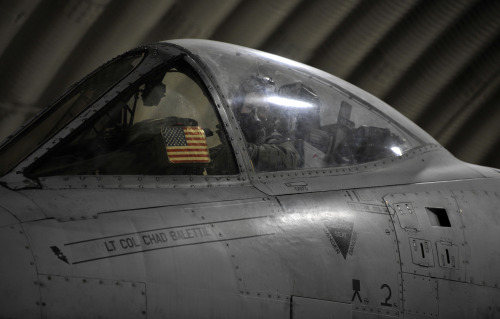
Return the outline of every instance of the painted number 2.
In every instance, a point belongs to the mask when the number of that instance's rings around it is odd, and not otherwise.
[[[388,292],[388,296],[386,297],[385,301],[380,304],[383,306],[393,307],[391,306],[393,305],[388,302],[390,299],[392,295],[391,289],[387,284],[383,284],[380,289],[382,289],[387,288]]]

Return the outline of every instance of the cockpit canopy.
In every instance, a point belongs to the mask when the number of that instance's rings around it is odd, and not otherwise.
[[[246,164],[249,171],[262,172],[310,169],[356,165],[402,155],[412,149],[428,144],[438,144],[432,138],[404,117],[379,100],[346,82],[311,67],[266,53],[238,46],[203,40],[174,40],[130,52],[106,64],[70,90],[67,94],[0,148],[0,174],[11,172],[25,159],[23,175],[33,179],[46,176],[81,175],[237,175]],[[234,152],[239,148],[247,151],[243,162]],[[214,101],[220,101],[227,108],[222,108]],[[158,48],[168,53],[158,54]]]
[[[273,55],[237,46],[203,41],[178,40],[172,42],[188,48],[192,52],[199,56],[212,73],[217,75],[217,81],[223,94],[227,99],[246,141],[249,156],[256,171],[275,171],[355,165],[401,155],[422,145],[436,143],[432,138],[408,120],[382,102],[341,80],[323,72],[296,62]]]

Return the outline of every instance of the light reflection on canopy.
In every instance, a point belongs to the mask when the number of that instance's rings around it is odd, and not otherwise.
[[[285,107],[304,108],[310,108],[315,106],[311,103],[299,100],[287,98],[276,96],[271,96],[266,98],[268,102],[277,105]]]
[[[391,150],[398,156],[402,156],[402,150],[398,147],[391,147]]]

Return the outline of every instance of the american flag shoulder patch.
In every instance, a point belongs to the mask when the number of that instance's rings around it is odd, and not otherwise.
[[[183,127],[178,126],[174,127],[166,127],[161,130],[162,136],[165,144],[168,160],[172,163],[210,163],[210,157],[207,145],[206,138],[204,130],[197,126],[185,126]]]

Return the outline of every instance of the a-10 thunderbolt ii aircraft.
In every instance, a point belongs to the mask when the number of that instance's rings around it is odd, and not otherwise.
[[[0,151],[0,236],[2,245],[0,264],[0,318],[454,318],[500,318],[500,257],[499,170],[461,163],[421,129],[377,98],[346,82],[311,67],[270,54],[238,46],[203,40],[175,40],[141,47],[115,58],[89,75],[2,144]]]

